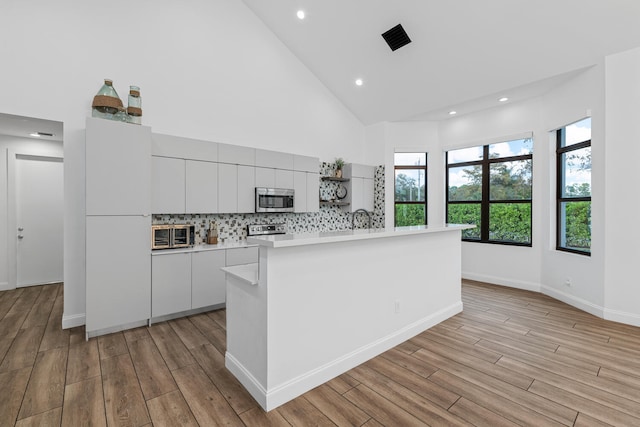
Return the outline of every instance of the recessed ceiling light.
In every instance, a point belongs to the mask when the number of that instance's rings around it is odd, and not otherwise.
[[[449,111],[449,113],[447,114],[451,115],[455,115],[458,113],[455,111]]]
[[[498,100],[500,102],[504,102],[508,101],[509,98],[505,97],[503,97]]]
[[[359,78],[355,80],[355,84],[358,86],[362,86],[363,84],[363,80]]]
[[[301,20],[303,20],[305,17],[305,12],[302,10],[298,10],[296,14],[297,17]]]

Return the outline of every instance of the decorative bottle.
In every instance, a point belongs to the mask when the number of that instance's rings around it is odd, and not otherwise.
[[[136,86],[130,86],[130,90],[128,98],[127,117],[127,122],[140,125],[141,123],[142,110],[141,105],[140,88]]]
[[[104,79],[104,83],[103,85],[93,99],[92,108],[92,117],[95,117],[112,120],[118,120],[117,114],[122,107],[123,109],[123,104],[114,87],[111,79]]]

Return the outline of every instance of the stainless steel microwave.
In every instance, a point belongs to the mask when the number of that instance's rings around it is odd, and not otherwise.
[[[195,226],[191,225],[153,225],[152,228],[151,245],[153,250],[160,249],[180,248],[193,246],[195,239]]]
[[[294,212],[294,189],[265,188],[263,187],[256,187],[255,192],[255,212],[260,213],[287,212]]]

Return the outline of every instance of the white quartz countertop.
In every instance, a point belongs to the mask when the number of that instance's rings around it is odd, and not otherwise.
[[[424,225],[420,226],[396,227],[392,229],[371,229],[351,230],[332,232],[324,232],[260,236],[247,237],[247,243],[276,248],[320,244],[371,239],[399,237],[401,236],[425,234],[452,231],[457,231],[465,229],[475,228],[475,225],[463,224],[448,224],[440,226],[428,226]]]
[[[191,247],[170,249],[164,249],[152,250],[151,252],[152,256],[173,254],[180,253],[189,253],[205,251],[218,250],[224,250],[229,249],[240,248],[253,247],[258,245],[249,243],[245,240],[240,240],[242,241],[229,242],[212,245],[207,244],[195,245]]]
[[[246,264],[224,267],[220,269],[229,275],[230,275],[241,281],[245,282],[250,285],[258,285],[258,263],[252,263],[250,264]]]

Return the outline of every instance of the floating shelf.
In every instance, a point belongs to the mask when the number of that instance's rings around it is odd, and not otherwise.
[[[351,204],[349,202],[337,201],[320,201],[320,205],[335,206],[347,206]]]
[[[350,180],[349,178],[339,178],[331,176],[325,176],[321,177],[321,180],[326,181],[342,182],[346,182]]]

